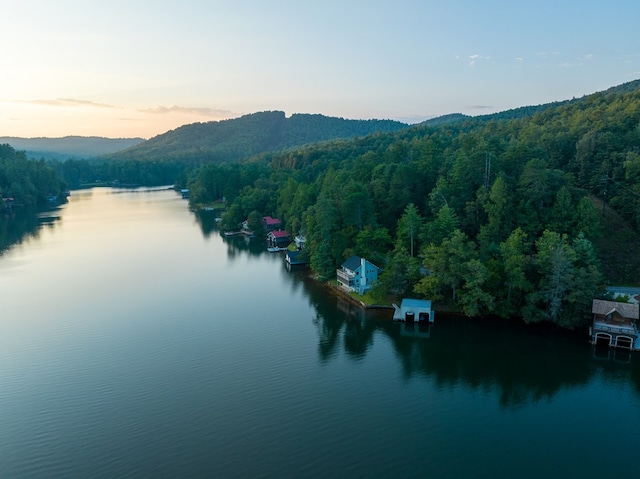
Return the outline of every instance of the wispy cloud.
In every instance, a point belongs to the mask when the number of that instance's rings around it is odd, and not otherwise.
[[[472,68],[476,66],[480,61],[487,61],[491,59],[491,57],[478,54],[475,54],[463,56],[456,53],[453,56],[454,60],[459,61],[466,62],[468,66]]]
[[[184,107],[182,106],[175,105],[171,106],[159,106],[152,108],[138,110],[143,113],[160,114],[180,113],[193,114],[215,118],[233,118],[239,116],[238,114],[227,110],[204,107]]]
[[[156,114],[160,115],[177,113],[202,116],[210,118],[223,119],[239,117],[241,114],[227,110],[204,107],[187,107],[176,105],[171,106],[158,106],[151,108],[138,109],[138,113]],[[15,100],[15,103],[54,107],[86,107],[110,109],[122,109],[124,108],[113,105],[99,102],[69,98],[58,98],[56,99]]]
[[[468,56],[468,66],[472,68],[476,66],[477,62],[485,60],[490,60],[490,57],[477,54],[473,54],[473,55]]]
[[[515,57],[514,61],[515,60],[517,62],[523,62],[524,60],[524,58],[522,57]]]
[[[488,105],[483,105],[477,104],[479,105],[468,105],[467,107],[468,109],[477,110],[489,110],[494,109],[494,106]]]
[[[85,100],[74,99],[70,98],[59,98],[57,99],[47,99],[25,100],[18,100],[17,103],[21,103],[38,105],[49,106],[54,106],[75,107],[86,106],[100,108],[117,108],[113,105]]]

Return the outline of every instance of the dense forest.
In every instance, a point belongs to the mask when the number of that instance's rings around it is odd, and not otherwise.
[[[269,111],[256,113],[229,120],[203,123],[188,124],[155,137],[134,147],[109,155],[109,159],[171,162],[202,163],[234,161],[264,152],[275,151],[333,139],[361,137],[379,131],[397,131],[407,127],[405,123],[389,120],[350,120],[319,115],[295,114],[288,119],[282,111]]]
[[[188,124],[144,142],[134,139],[122,140],[116,144],[111,144],[112,148],[127,141],[136,143],[133,147],[88,160],[69,157],[64,161],[51,164],[72,188],[101,184],[154,186],[185,182],[186,172],[202,165],[214,162],[234,162],[254,155],[332,139],[361,137],[379,131],[396,131],[409,126],[399,122],[383,120],[348,120],[317,115],[296,114],[286,119],[284,112],[261,112],[235,119],[218,122]],[[84,143],[77,143],[77,137],[68,137],[76,148],[107,148],[109,144],[97,144],[91,138]],[[463,117],[462,115],[449,115],[429,121],[441,123],[450,122]]]
[[[242,163],[206,165],[188,179],[192,203],[204,203],[224,198],[228,204],[221,227],[235,230],[241,221],[268,215],[281,217],[290,233],[306,235],[312,270],[321,278],[331,278],[340,264],[353,253],[366,257],[384,269],[373,293],[377,298],[426,297],[472,316],[494,314],[505,317],[520,317],[529,322],[549,321],[566,328],[584,327],[590,317],[591,299],[602,295],[605,283],[640,283],[640,265],[631,245],[637,244],[640,224],[640,81],[577,99],[489,116],[459,119],[439,125],[420,125],[393,133],[379,133],[360,139],[335,141],[278,153],[264,154]],[[606,239],[615,237],[618,231],[605,230],[608,216],[619,218],[620,229],[633,227],[625,264],[613,269],[602,268],[616,252]]]
[[[66,188],[66,184],[53,168],[43,160],[39,161],[28,160],[24,151],[18,152],[7,144],[1,144],[0,149],[0,199],[3,199],[2,205],[3,209],[8,208],[7,198],[11,198],[11,207],[32,206],[41,206],[50,202],[50,198],[61,198]]]
[[[280,216],[290,234],[305,234],[312,269],[319,278],[333,278],[336,267],[353,254],[363,256],[384,269],[372,294],[377,301],[392,300],[407,296],[426,297],[471,316],[493,315],[522,318],[529,322],[549,321],[566,328],[580,328],[589,320],[591,299],[602,295],[606,284],[640,284],[640,80],[578,99],[476,117],[454,114],[411,127],[395,122],[363,122],[329,118],[318,115],[295,115],[287,119],[282,112],[264,112],[220,123],[187,125],[125,151],[120,159],[89,161],[70,159],[64,162],[31,161],[8,145],[0,145],[0,197],[14,199],[14,205],[42,205],[68,187],[96,184],[147,185],[176,184],[190,189],[192,206],[224,199],[227,204],[221,227],[235,230],[244,219],[256,224],[263,215]]]
[[[113,186],[150,186],[171,185],[175,183],[177,179],[183,177],[186,171],[198,167],[199,163],[190,164],[182,162],[162,161],[109,160],[87,160],[69,159],[63,162],[53,161],[48,164],[58,173],[71,188],[108,185]]]

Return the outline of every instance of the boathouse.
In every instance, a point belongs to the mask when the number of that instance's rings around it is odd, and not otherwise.
[[[377,281],[379,272],[379,268],[364,258],[354,255],[347,259],[336,272],[338,283],[348,290],[362,294],[370,289]]]
[[[307,255],[300,251],[294,251],[286,250],[285,253],[285,260],[288,266],[307,265],[308,263],[308,255]]]
[[[276,231],[270,231],[267,235],[267,241],[270,247],[275,248],[281,248],[285,247],[290,243],[290,239],[286,231],[282,230]]]
[[[395,310],[393,317],[394,321],[423,322],[434,323],[434,313],[431,307],[431,300],[421,300],[417,299],[403,298],[400,306],[393,304]]]
[[[639,305],[635,304],[601,300],[593,300],[592,306],[593,322],[590,329],[591,343],[594,345],[603,345],[611,347],[632,350],[640,350],[640,334],[638,331],[637,322],[639,318]]]

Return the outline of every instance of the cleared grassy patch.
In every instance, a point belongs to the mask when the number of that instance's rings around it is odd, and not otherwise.
[[[386,306],[391,307],[392,303],[389,301],[382,301],[374,299],[372,295],[368,292],[361,295],[355,292],[351,292],[348,294],[352,297],[368,306]]]
[[[392,308],[393,300],[392,298],[387,298],[384,300],[375,300],[372,295],[368,292],[362,295],[352,291],[348,291],[335,279],[327,281],[327,284],[336,290],[340,293],[348,296],[354,299],[355,301],[363,303],[366,307],[387,307]]]

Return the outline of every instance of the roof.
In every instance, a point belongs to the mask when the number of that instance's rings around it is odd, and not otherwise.
[[[592,313],[605,316],[615,311],[617,311],[622,317],[633,319],[640,319],[639,316],[640,310],[638,304],[624,303],[612,301],[599,300],[595,299],[592,304]]]
[[[420,300],[418,299],[402,298],[401,308],[405,309],[431,309],[431,300]]]
[[[301,265],[308,264],[308,256],[304,255],[299,251],[291,251],[287,250],[285,253],[285,259],[292,265]]]
[[[288,233],[284,230],[279,230],[277,231],[273,231],[268,234],[272,235],[276,238],[281,238],[288,237]]]
[[[355,271],[361,266],[361,262],[362,258],[356,255],[354,255],[350,257],[341,265],[344,269],[347,269],[351,271]],[[366,262],[368,263],[372,266],[379,270],[377,266],[365,259]]]
[[[269,216],[265,216],[264,218],[263,216],[263,220],[267,226],[275,225],[280,224],[280,220],[276,218],[273,218]]]
[[[355,255],[350,257],[342,264],[342,268],[347,269],[353,271],[357,270],[360,267],[361,263],[361,258]]]

